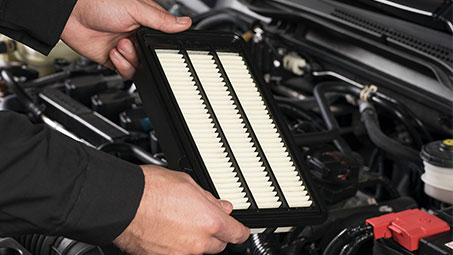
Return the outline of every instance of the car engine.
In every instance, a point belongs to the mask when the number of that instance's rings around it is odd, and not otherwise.
[[[327,216],[322,224],[294,226],[287,232],[271,227],[260,233],[253,234],[245,244],[229,245],[223,254],[377,254],[453,254],[453,83],[451,34],[441,38],[437,44],[398,30],[397,24],[392,28],[356,14],[343,3],[333,1],[331,15],[340,23],[324,19],[299,6],[281,3],[273,4],[248,1],[246,5],[233,1],[206,2],[158,1],[174,15],[191,15],[194,24],[192,29],[236,34],[242,37],[254,66],[272,92],[273,97],[306,165],[306,172],[328,210]],[[87,59],[62,54],[51,61],[49,72],[44,72],[39,65],[27,59],[22,45],[3,38],[5,62],[1,67],[0,109],[26,114],[32,122],[44,124],[87,145],[133,163],[168,166],[165,154],[133,81],[124,81],[117,73]],[[122,254],[116,247],[98,247],[62,237],[53,237],[32,233],[0,239],[1,254],[75,254],[79,255]],[[381,34],[374,41],[362,33]],[[346,28],[345,21],[356,30]]]

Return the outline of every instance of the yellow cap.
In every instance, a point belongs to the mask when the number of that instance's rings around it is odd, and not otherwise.
[[[443,144],[449,146],[453,146],[453,139],[445,139],[444,141],[443,139]]]

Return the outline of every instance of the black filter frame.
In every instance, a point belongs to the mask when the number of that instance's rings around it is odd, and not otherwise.
[[[307,191],[313,203],[310,207],[289,208],[285,206],[272,209],[257,209],[253,201],[249,209],[232,211],[232,216],[250,228],[273,228],[319,224],[325,220],[327,213],[324,202],[320,200],[310,180],[309,175],[304,172],[308,170],[305,160],[300,157],[302,153],[295,143],[283,117],[273,99],[271,92],[253,66],[248,55],[246,45],[241,36],[231,33],[224,32],[190,31],[173,34],[167,34],[147,28],[140,28],[136,33],[134,40],[140,60],[134,80],[146,111],[152,123],[170,169],[182,171],[189,173],[201,187],[211,192],[214,196],[219,197],[213,184],[174,95],[155,51],[157,49],[179,50],[186,57],[188,51],[228,52],[241,54],[269,111],[282,138],[287,147]],[[188,62],[189,69],[193,70],[192,64]],[[194,77],[195,83],[199,83],[198,77]],[[217,62],[217,55],[214,53]]]

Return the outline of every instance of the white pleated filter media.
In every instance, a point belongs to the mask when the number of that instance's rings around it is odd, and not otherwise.
[[[216,52],[220,63],[216,62],[214,55],[209,52],[197,51],[188,51],[186,57],[178,50],[155,50],[177,102],[211,179],[220,198],[231,201],[235,210],[248,209],[254,199],[258,209],[280,208],[284,199],[290,208],[311,206],[312,202],[289,152],[268,110],[261,94],[242,56],[236,53]],[[274,176],[284,198],[280,197],[270,177],[271,173]],[[195,77],[197,77],[200,85],[207,98],[203,98]],[[243,176],[246,185],[240,182],[239,173]],[[247,197],[246,186],[252,197]],[[192,65],[194,74],[189,67],[188,60]],[[251,132],[257,138],[254,142]],[[245,113],[246,118],[241,113],[240,109]],[[263,153],[259,153],[258,145]],[[208,104],[212,110],[208,111]],[[220,133],[224,136],[223,142]],[[222,74],[223,67],[225,78]],[[249,126],[245,125],[248,120]]]

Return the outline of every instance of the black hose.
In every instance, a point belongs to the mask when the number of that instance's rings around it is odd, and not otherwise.
[[[325,250],[324,249],[323,255],[337,255],[339,250],[347,243],[352,239],[352,237],[348,235],[348,229],[345,229],[339,233],[328,245]]]
[[[368,135],[371,140],[377,147],[390,154],[396,157],[409,161],[415,162],[421,165],[421,160],[419,156],[419,152],[409,147],[404,145],[393,139],[384,134],[380,128],[375,109],[371,105],[367,103],[361,102],[361,116],[366,128]]]
[[[275,241],[277,240],[274,240],[274,236],[270,235],[262,234],[252,234],[251,239],[251,244],[250,251],[251,255],[273,255],[280,254],[280,246],[282,246]]]
[[[18,100],[23,104],[27,111],[31,114],[33,118],[39,119],[44,110],[43,108],[36,105],[31,98],[25,91],[14,79],[13,75],[7,70],[2,70],[1,73],[1,77],[5,82],[9,89],[11,89],[16,95]]]
[[[407,127],[409,132],[415,143],[415,145],[419,147],[423,142],[418,133],[414,131],[414,126],[417,126],[424,136],[429,141],[433,139],[422,122],[404,105],[395,100],[376,94],[371,94],[367,99],[381,106],[392,113],[395,116]],[[339,127],[332,113],[329,108],[329,105],[325,97],[326,92],[336,92],[350,94],[357,97],[360,96],[361,89],[342,82],[323,82],[314,87],[314,95],[318,102],[322,116],[329,130],[335,129]],[[340,150],[348,148],[340,136],[339,139],[335,140],[335,143]]]
[[[348,244],[358,236],[373,230],[372,229],[372,226],[368,225],[362,225],[357,227],[349,229],[347,228],[342,231],[330,242],[326,248],[323,253],[323,255],[337,255],[346,244]]]
[[[349,243],[348,249],[347,249],[345,254],[343,255],[353,255],[357,254],[357,253],[363,244],[367,242],[372,240],[374,237],[373,231],[372,233],[371,231],[357,237],[350,245]],[[342,255],[341,253],[340,255]]]
[[[396,100],[387,98],[385,97],[380,97],[377,95],[372,95],[371,98],[372,101],[375,101],[375,99],[379,98],[381,102],[383,101],[387,101],[389,105],[395,109],[399,109],[397,110],[402,113],[401,115],[397,115],[397,117],[403,116],[404,117],[408,119],[406,120],[413,122],[414,125],[418,127],[428,141],[432,141],[433,139],[431,135],[422,121],[418,119],[412,111],[404,104],[403,104]]]
[[[385,99],[375,96],[374,96],[372,100],[375,104],[376,103],[384,108],[394,116],[398,118],[407,129],[411,137],[413,142],[416,147],[421,149],[424,143],[423,142],[418,132],[417,132],[413,122],[407,117],[410,117],[410,114],[408,114],[408,111],[401,111],[398,106]]]
[[[37,234],[27,234],[29,235],[24,235],[13,238],[19,243],[27,250],[34,255],[53,255],[57,254],[62,255],[104,255],[104,253],[100,247],[76,241],[67,238],[61,237],[56,237],[48,236]]]
[[[330,109],[328,101],[325,95],[328,92],[337,92],[349,94],[356,95],[360,94],[360,89],[356,87],[346,85],[346,84],[338,82],[323,82],[316,85],[313,92],[316,99],[322,116],[324,120],[329,131],[336,131],[340,130],[339,125]],[[348,144],[347,144],[339,134],[334,141],[335,144],[339,150],[346,153],[350,153],[352,151]]]
[[[342,248],[339,253],[339,255],[345,255],[349,250],[353,242],[351,242],[349,243],[342,247]]]
[[[338,82],[322,82],[315,86],[314,91],[314,95],[318,103],[323,118],[326,124],[329,129],[339,129],[339,126],[333,114],[329,108],[329,104],[325,95],[328,92],[336,92],[355,95],[359,95],[361,90],[356,87],[350,86],[346,84]]]
[[[149,164],[166,167],[168,166],[167,162],[165,162],[155,157],[140,147],[132,144],[124,143],[107,143],[98,147],[97,149],[109,153],[120,153],[132,156],[140,161],[145,164]]]

